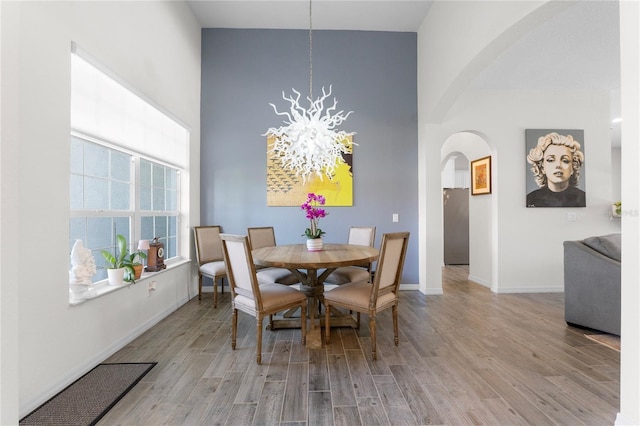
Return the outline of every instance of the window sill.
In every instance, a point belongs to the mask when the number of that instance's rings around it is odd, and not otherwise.
[[[137,280],[135,284],[131,283],[126,283],[120,286],[110,286],[106,280],[97,282],[90,286],[87,292],[80,296],[76,296],[70,293],[69,294],[69,305],[74,306],[79,305],[85,302],[105,295],[124,288],[127,288],[133,285],[137,285],[142,282],[146,281],[177,267],[189,263],[191,259],[177,259],[166,262],[166,269],[156,272],[143,272],[142,276]]]

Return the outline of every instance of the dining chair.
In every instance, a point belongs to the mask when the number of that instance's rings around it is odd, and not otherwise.
[[[339,286],[324,294],[325,312],[325,338],[326,344],[330,344],[330,311],[332,307],[340,307],[352,311],[356,311],[356,321],[358,328],[360,325],[360,313],[368,314],[371,337],[372,355],[373,360],[376,360],[376,315],[385,309],[392,308],[394,335],[394,342],[397,347],[399,343],[398,332],[398,290],[403,268],[409,237],[409,232],[383,234],[376,272],[372,283],[365,281],[349,283]]]
[[[231,290],[232,308],[232,349],[236,349],[236,343],[238,311],[242,311],[256,318],[256,329],[257,339],[256,360],[257,364],[261,364],[263,318],[274,313],[292,308],[299,308],[301,312],[301,318],[306,318],[307,297],[300,291],[286,285],[274,283],[259,283],[251,251],[252,247],[248,237],[239,235],[221,234],[224,259],[227,266],[227,272]],[[301,321],[302,343],[306,344],[306,320]]]
[[[290,270],[284,268],[256,266],[258,279],[262,283],[276,283],[288,285],[292,285],[301,282]],[[276,247],[275,232],[273,227],[250,227],[247,230],[252,249],[257,249],[265,247]]]
[[[330,284],[332,289],[336,285],[341,285],[352,282],[369,281],[372,268],[372,261],[361,265],[341,267],[332,272],[325,280],[325,284]],[[376,227],[349,227],[348,244],[357,245],[361,245],[374,247]]]
[[[196,256],[198,264],[198,299],[201,300],[202,294],[202,282],[203,276],[210,277],[213,281],[213,300],[214,308],[217,308],[218,294],[218,280],[220,281],[222,293],[224,289],[223,279],[227,276],[226,272],[226,268],[223,257],[222,244],[220,237],[222,230],[221,226],[196,226],[194,229],[194,235]]]

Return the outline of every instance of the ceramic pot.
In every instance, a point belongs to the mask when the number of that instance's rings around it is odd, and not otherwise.
[[[107,269],[108,279],[109,285],[112,286],[120,286],[124,284],[124,278],[125,268],[120,268],[118,269]]]
[[[307,247],[308,251],[321,251],[323,248],[323,242],[322,238],[316,238],[312,239],[307,239]]]

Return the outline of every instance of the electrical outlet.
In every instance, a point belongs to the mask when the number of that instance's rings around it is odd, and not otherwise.
[[[399,222],[399,213],[398,215],[397,213],[392,215],[392,222],[396,223]]]
[[[156,289],[156,281],[151,281],[148,285],[148,290],[149,294],[152,294]]]

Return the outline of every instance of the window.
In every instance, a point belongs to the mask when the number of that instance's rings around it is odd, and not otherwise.
[[[81,239],[86,247],[92,250],[98,270],[93,279],[94,283],[107,278],[101,250],[115,251],[115,236],[122,233],[130,244],[142,239],[151,240],[156,237],[165,244],[165,259],[178,257],[178,247],[177,240],[179,171],[174,168],[91,141],[87,138],[74,134],[71,138],[71,151],[70,202],[71,206],[69,247],[70,251],[77,238]],[[134,207],[139,199],[139,209]],[[135,172],[139,167],[139,175]],[[132,251],[136,247],[129,247]]]
[[[92,282],[106,279],[105,263],[100,251],[105,250],[114,252],[117,233],[124,236],[134,251],[139,240],[157,238],[165,244],[165,260],[180,257],[180,237],[179,233],[181,173],[187,165],[189,133],[187,129],[108,72],[86,53],[72,44],[71,65],[71,110],[70,219],[69,252],[77,239],[82,240],[86,248],[91,248],[98,270]]]
[[[151,240],[157,236],[164,245],[167,259],[177,256],[177,234],[178,184],[179,172],[175,169],[142,159],[140,163],[140,195],[141,227],[141,239]]]

